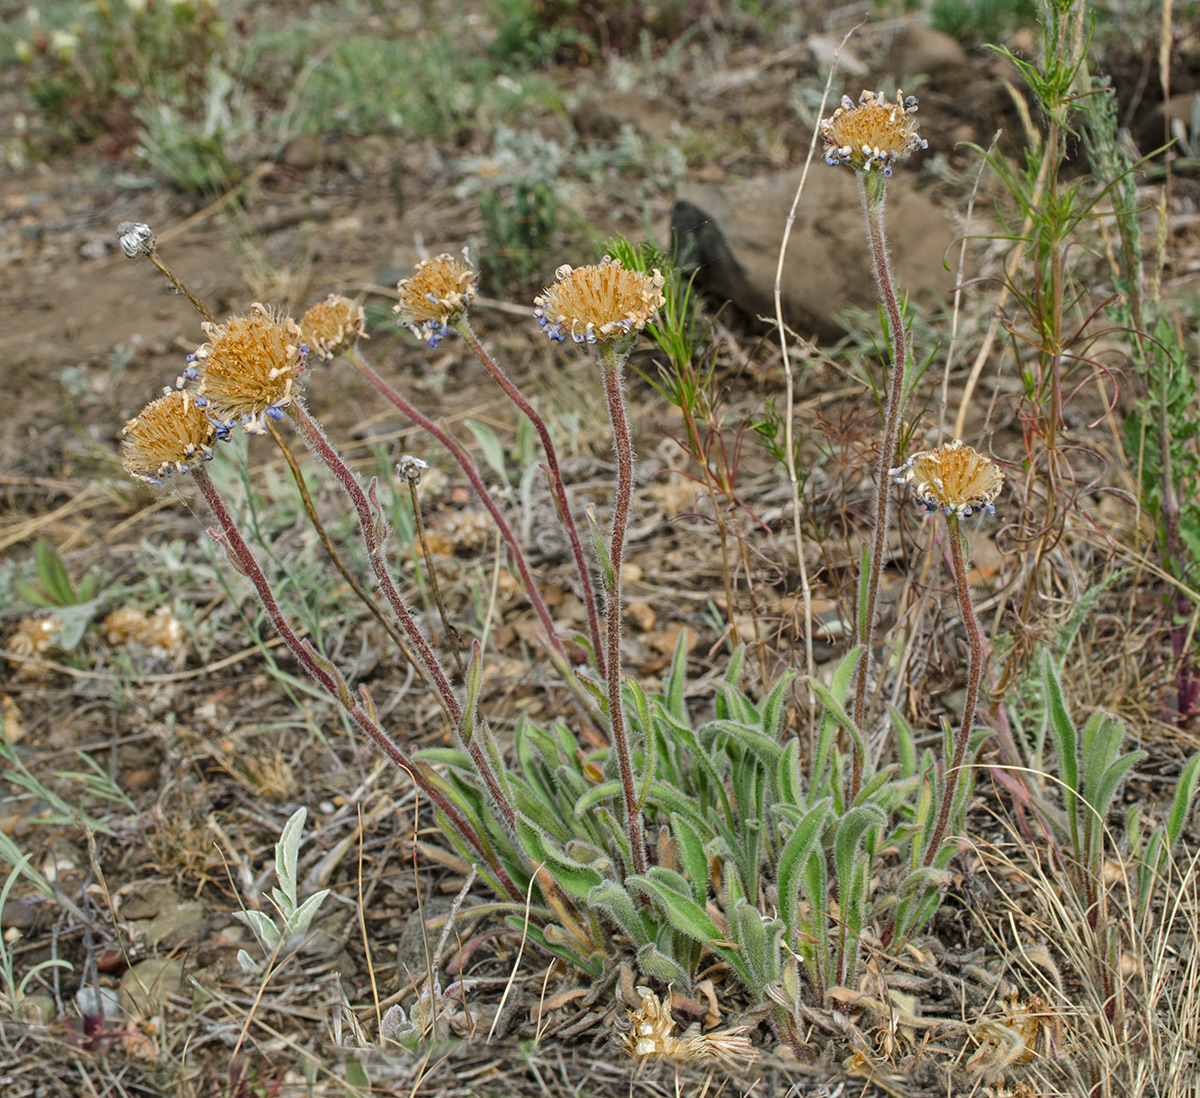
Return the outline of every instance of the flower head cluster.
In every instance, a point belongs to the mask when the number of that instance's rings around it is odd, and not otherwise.
[[[392,309],[398,316],[398,323],[409,328],[417,336],[426,340],[431,347],[436,347],[449,327],[465,316],[476,289],[477,275],[467,260],[465,249],[461,260],[447,253],[419,262],[412,278],[402,279],[397,286],[400,302]]]
[[[563,264],[556,272],[557,282],[535,299],[534,316],[551,340],[564,341],[568,334],[578,344],[622,339],[641,330],[665,301],[662,291],[664,277],[656,268],[651,276],[624,268],[620,260],[605,256],[599,264],[578,268]]]
[[[199,460],[211,460],[213,444],[221,434],[221,430],[208,415],[201,401],[187,391],[167,389],[163,396],[147,405],[138,415],[127,422],[123,430],[124,469],[134,478],[155,485],[161,485],[166,477],[185,473]]]
[[[321,359],[330,359],[348,350],[361,338],[365,338],[365,316],[363,308],[343,296],[330,293],[325,301],[310,308],[302,317],[299,326],[302,343]]]
[[[203,369],[197,396],[209,405],[215,418],[226,424],[240,422],[246,433],[265,433],[265,416],[280,419],[283,410],[293,400],[295,383],[305,367],[308,349],[295,322],[256,302],[247,315],[239,316],[222,325],[207,323],[202,326],[209,340],[192,357]]]
[[[900,467],[890,470],[891,479],[896,483],[913,483],[916,500],[929,511],[939,511],[962,518],[983,511],[994,514],[994,501],[1003,487],[1004,474],[996,464],[973,449],[956,440],[935,449],[914,454]]]
[[[928,142],[919,136],[918,125],[912,116],[917,111],[917,99],[913,96],[905,97],[898,91],[895,103],[889,103],[883,94],[867,90],[863,92],[857,105],[847,95],[830,118],[821,120],[819,130],[825,144],[826,162],[831,165],[848,164],[858,172],[881,171],[884,176],[890,176],[893,164],[913,150],[927,148]]]

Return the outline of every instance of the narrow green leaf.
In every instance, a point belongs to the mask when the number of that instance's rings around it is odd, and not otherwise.
[[[704,842],[693,824],[682,813],[673,813],[670,818],[672,836],[676,842],[676,848],[683,874],[690,883],[693,899],[703,905],[708,896],[708,861],[704,848]]]
[[[1200,752],[1192,756],[1181,772],[1171,810],[1166,824],[1168,841],[1168,848],[1173,850],[1182,835],[1184,827],[1191,813],[1200,780]]]
[[[599,908],[608,915],[634,944],[638,949],[652,943],[653,939],[645,920],[626,889],[614,880],[605,879],[595,886],[586,898],[588,908]]]

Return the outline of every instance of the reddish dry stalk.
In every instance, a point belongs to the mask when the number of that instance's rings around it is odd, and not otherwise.
[[[428,672],[454,723],[460,722],[462,710],[442,664],[415,622],[386,568],[383,531],[366,493],[357,478],[327,439],[319,426],[297,401],[287,407],[287,413],[310,448],[334,475],[345,491],[355,509],[371,566],[381,591]]]
[[[867,681],[871,664],[877,600],[883,559],[886,552],[890,510],[889,473],[894,463],[903,408],[907,348],[902,316],[896,296],[887,249],[883,215],[886,182],[880,173],[859,174],[858,178],[866,216],[868,235],[879,295],[887,314],[892,343],[891,385],[887,404],[877,472],[877,497],[872,549],[869,564],[865,605],[856,616],[858,643],[865,649],[857,675],[853,716],[860,735],[865,735]],[[861,748],[857,739],[853,746],[851,797],[857,796],[862,784],[864,761]]]
[[[464,317],[456,326],[495,381],[535,428],[539,436],[546,459],[546,466],[560,521],[567,534],[575,560],[587,613],[590,634],[598,670],[602,678],[606,676],[606,666],[594,588],[576,525],[572,515],[552,438],[544,421],[481,343],[468,322]]]
[[[535,583],[522,550],[510,525],[484,483],[473,461],[459,443],[441,426],[435,423],[420,412],[386,382],[366,361],[355,347],[351,353],[351,361],[379,393],[403,414],[436,439],[447,449],[465,474],[479,498],[491,516],[507,546],[519,573],[528,598],[541,622],[553,651],[566,663],[566,653],[545,603]]]
[[[337,702],[358,727],[393,764],[407,773],[465,840],[473,846],[514,901],[523,903],[525,898],[494,855],[485,846],[456,808],[428,778],[421,767],[355,701],[344,679],[315,654],[315,650],[297,636],[280,608],[269,583],[205,468],[199,466],[193,470],[196,481],[219,527],[219,533],[213,532],[226,549],[235,568],[251,582],[276,631],[301,665],[326,693]]]
[[[635,872],[643,875],[647,869],[643,822],[635,788],[632,759],[622,704],[621,657],[621,565],[633,483],[633,454],[626,416],[622,388],[621,363],[610,343],[599,343],[597,348],[604,379],[618,469],[617,488],[609,550],[610,565],[605,571],[606,601],[605,607],[608,672],[607,681],[609,719],[613,745],[617,755]]]
[[[951,545],[951,554],[957,595],[961,614],[968,634],[969,648],[968,681],[960,728],[954,744],[953,758],[945,776],[945,786],[934,833],[925,853],[924,865],[928,867],[933,864],[946,832],[961,770],[972,733],[982,672],[983,656],[983,640],[982,631],[970,598],[962,533],[957,515],[949,514],[946,518]]]

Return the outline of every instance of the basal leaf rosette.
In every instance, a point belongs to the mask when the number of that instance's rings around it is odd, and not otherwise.
[[[397,286],[399,301],[393,309],[400,325],[408,327],[414,334],[436,348],[450,326],[465,317],[476,288],[477,274],[466,258],[465,250],[461,259],[446,253],[419,262],[412,277],[400,280]]]
[[[624,268],[619,260],[605,256],[599,264],[576,268],[564,264],[556,270],[556,282],[535,299],[534,316],[550,339],[563,342],[568,336],[577,343],[595,344],[608,341],[619,342],[639,332],[666,301],[663,294],[664,276],[656,269],[649,275]]]
[[[929,511],[938,511],[963,518],[982,511],[995,514],[994,502],[1003,487],[1004,475],[998,465],[958,439],[935,449],[915,453],[902,465],[890,471],[892,481],[899,484],[911,483],[918,503]]]
[[[819,122],[819,131],[825,144],[826,162],[831,165],[847,164],[860,173],[880,172],[886,177],[891,175],[893,164],[914,150],[928,148],[928,142],[919,136],[917,122],[911,117],[917,110],[916,96],[905,97],[898,90],[895,103],[889,103],[884,94],[868,90],[863,92],[857,104],[845,95],[832,116]]]
[[[167,390],[164,395],[146,406],[141,413],[128,421],[123,430],[123,467],[133,478],[155,485],[162,485],[167,478],[187,473],[197,462],[211,460],[213,443],[221,436],[221,430],[208,414],[201,401],[186,390]]]
[[[202,327],[209,340],[189,359],[198,366],[200,381],[196,396],[208,405],[214,418],[225,424],[240,423],[247,434],[265,433],[267,416],[278,420],[294,397],[297,380],[305,368],[308,348],[303,342],[299,326],[291,319],[262,304],[254,303],[247,314],[235,317],[225,324],[204,323]]]

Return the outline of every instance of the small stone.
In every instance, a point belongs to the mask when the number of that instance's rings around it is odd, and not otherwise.
[[[196,900],[176,904],[164,909],[141,930],[141,939],[147,947],[171,950],[184,946],[198,944],[208,936],[209,928],[204,912],[204,905]]]
[[[21,1020],[26,1024],[44,1026],[48,1025],[55,1019],[57,1012],[54,998],[46,992],[36,992],[25,996],[22,1000],[18,1013]]]
[[[120,999],[122,1007],[128,1014],[146,1017],[161,1014],[165,997],[178,993],[183,987],[183,965],[178,959],[152,958],[143,961],[132,967],[120,980]]]
[[[654,628],[657,621],[657,616],[654,610],[645,602],[637,602],[627,605],[625,612],[625,617],[638,631],[644,633]]]

